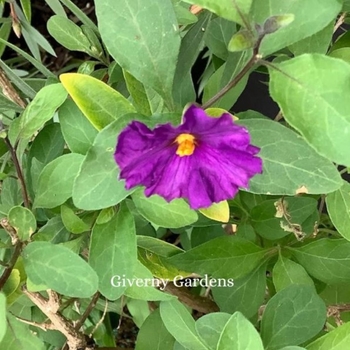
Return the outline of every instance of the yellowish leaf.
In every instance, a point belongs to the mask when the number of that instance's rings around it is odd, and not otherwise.
[[[199,210],[203,215],[213,220],[221,222],[225,222],[225,223],[229,221],[230,211],[229,206],[227,201],[222,201],[218,203],[213,203],[210,207],[206,208],[200,209]]]

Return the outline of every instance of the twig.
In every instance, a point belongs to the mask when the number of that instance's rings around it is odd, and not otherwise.
[[[93,334],[98,328],[102,323],[103,322],[107,312],[108,306],[108,301],[106,298],[105,302],[105,306],[102,316],[93,329],[89,335],[89,338],[91,338]]]
[[[96,293],[95,293],[87,308],[85,310],[83,314],[80,319],[76,322],[75,327],[76,330],[78,331],[84,323],[96,305],[97,302],[100,295],[100,293],[98,292]]]
[[[26,107],[26,104],[19,95],[11,83],[2,69],[0,67],[0,85],[2,89],[3,94],[7,97],[12,101],[21,107],[24,108]]]
[[[10,141],[7,136],[3,139],[6,144],[8,148],[12,158],[21,187],[23,201],[26,208],[30,208],[30,203],[26,185],[21,167],[19,163],[19,162],[15,148],[12,146]]]
[[[125,298],[123,294],[120,300],[121,307],[119,321],[118,319],[118,324],[117,329],[119,330],[121,326],[122,320],[124,313],[123,311]]]
[[[283,119],[283,115],[281,110],[279,110],[278,114],[275,116],[274,121],[278,122],[279,120]]]
[[[344,23],[346,16],[347,13],[345,12],[343,12],[339,17],[335,25],[333,30],[333,34],[337,31],[340,26]]]
[[[326,197],[325,195],[321,195],[320,202],[319,206],[318,211],[319,216],[321,216],[322,213],[324,208],[325,202],[325,197]]]
[[[45,331],[49,330],[53,330],[55,329],[52,323],[40,323],[32,321],[27,320],[20,317],[16,316],[16,319],[23,323],[37,327]]]
[[[213,312],[219,312],[219,307],[215,302],[208,298],[197,295],[192,294],[186,287],[178,287],[173,284],[169,282],[166,286],[164,290],[169,293],[178,297],[179,300],[191,308],[205,314]]]
[[[254,47],[252,56],[246,64],[238,74],[226,85],[215,95],[211,98],[205,103],[202,106],[203,109],[206,109],[213,105],[213,104],[221,98],[230,90],[238,84],[241,80],[250,70],[262,57],[259,53],[259,49],[263,38],[264,38],[264,34],[262,34],[258,39]]]
[[[97,302],[100,295],[100,293],[98,292],[96,293],[95,293],[87,308],[85,310],[83,314],[79,320],[75,323],[74,327],[76,331],[80,331],[79,330],[84,323],[87,318],[93,309],[96,305]],[[69,344],[65,343],[62,348],[62,350],[68,350],[68,345]]]

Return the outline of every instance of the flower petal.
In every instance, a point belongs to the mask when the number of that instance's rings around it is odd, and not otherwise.
[[[247,188],[251,177],[262,172],[262,160],[255,156],[260,149],[250,144],[250,135],[244,127],[234,124],[231,115],[225,113],[219,118],[208,117],[203,110],[195,106],[191,106],[185,113],[183,124],[176,128],[168,124],[158,126],[153,131],[141,123],[137,122],[131,123],[119,136],[115,154],[115,159],[121,169],[120,177],[126,180],[127,189],[141,184],[146,187],[145,191],[146,197],[156,193],[169,201],[180,197],[188,199],[191,208],[196,209],[209,207],[213,203],[233,198],[238,191],[239,187]],[[195,136],[195,146],[192,155],[177,155],[176,151],[178,146],[175,141],[178,136],[185,133]]]

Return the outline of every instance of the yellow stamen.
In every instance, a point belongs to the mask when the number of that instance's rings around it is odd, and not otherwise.
[[[184,133],[185,134],[180,134],[175,140],[175,141],[178,145],[177,152],[175,153],[181,157],[184,156],[188,156],[193,154],[196,145],[194,136],[190,134]]]

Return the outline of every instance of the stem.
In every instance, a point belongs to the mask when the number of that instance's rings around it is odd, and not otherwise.
[[[230,90],[238,84],[241,80],[250,70],[261,58],[259,54],[259,50],[261,42],[265,35],[263,33],[258,39],[254,47],[252,56],[246,64],[238,74],[225,86],[215,95],[205,103],[202,106],[203,109],[207,109],[211,106],[221,98]]]
[[[339,27],[343,24],[346,18],[347,13],[345,12],[343,12],[339,17],[335,25],[333,30],[333,34],[337,31]]]
[[[8,138],[9,137],[5,137],[4,140],[10,152],[12,159],[14,163],[17,175],[21,186],[22,196],[25,208],[29,208],[30,207],[30,203],[28,194],[22,170],[19,163],[15,148],[11,145],[11,143]]]

